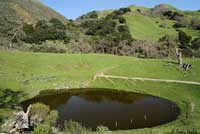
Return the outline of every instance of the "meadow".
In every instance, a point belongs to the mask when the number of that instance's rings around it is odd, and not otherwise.
[[[4,118],[6,117],[10,117],[17,108],[17,104],[24,100],[31,98],[37,95],[42,91],[52,89],[59,90],[73,88],[85,88],[89,87],[98,88],[105,88],[129,91],[153,95],[168,99],[177,103],[181,110],[181,114],[177,120],[170,123],[152,128],[122,131],[113,131],[113,133],[136,133],[172,133],[172,131],[182,129],[187,130],[200,129],[200,87],[197,85],[157,82],[143,81],[133,80],[113,79],[97,78],[95,81],[93,78],[96,74],[101,73],[112,75],[132,77],[140,77],[177,80],[193,81],[200,82],[200,60],[198,59],[183,59],[184,63],[192,64],[191,72],[179,71],[176,59],[143,59],[131,57],[107,55],[95,54],[52,54],[42,53],[22,52],[0,51],[0,117]]]

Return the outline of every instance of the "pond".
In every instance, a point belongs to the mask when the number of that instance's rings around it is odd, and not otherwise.
[[[62,126],[65,121],[72,120],[81,123],[84,127],[89,127],[95,130],[97,126],[102,125],[107,127],[111,130],[124,130],[142,128],[151,127],[163,124],[175,120],[179,116],[180,110],[176,103],[172,102],[168,100],[153,96],[148,95],[122,91],[106,89],[72,89],[62,93],[50,93],[47,95],[42,95],[26,101],[22,103],[23,107],[26,108],[30,104],[40,102],[50,106],[50,108],[58,111],[59,115],[58,123]]]

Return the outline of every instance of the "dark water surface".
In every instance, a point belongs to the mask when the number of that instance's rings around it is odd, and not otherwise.
[[[23,107],[26,108],[30,104],[37,103],[35,102],[40,102],[50,106],[51,109],[55,109],[59,111],[59,116],[58,123],[62,125],[66,120],[71,120],[76,121],[81,123],[85,126],[94,129],[100,125],[106,126],[112,130],[123,130],[140,128],[151,127],[166,123],[175,120],[178,116],[180,112],[179,108],[175,103],[168,100],[148,95],[140,94],[129,92],[121,91],[106,89],[74,89],[61,94],[62,93],[53,93],[49,95],[45,95],[36,97],[30,100],[28,100],[22,103]]]

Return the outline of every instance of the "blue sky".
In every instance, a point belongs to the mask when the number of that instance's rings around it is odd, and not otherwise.
[[[149,7],[153,7],[156,5],[163,3],[170,4],[180,9],[187,10],[196,10],[200,9],[200,0],[41,0],[42,2],[55,10],[60,13],[64,16],[69,19],[74,19],[90,11],[96,10],[113,9],[124,7],[131,5],[135,5]]]

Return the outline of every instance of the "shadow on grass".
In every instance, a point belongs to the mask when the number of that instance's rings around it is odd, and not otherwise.
[[[179,65],[179,63],[175,61],[165,61],[163,62],[167,65]]]
[[[0,89],[0,108],[4,109],[5,108],[18,109],[20,105],[20,98],[25,96],[28,94],[23,93],[25,92],[19,91],[14,91],[11,89]]]

